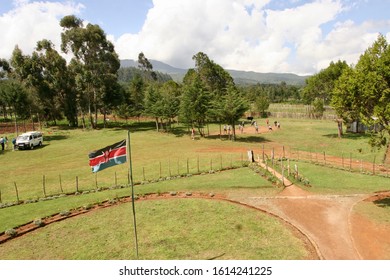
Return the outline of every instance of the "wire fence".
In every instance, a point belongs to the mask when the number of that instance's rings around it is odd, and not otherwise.
[[[306,151],[283,146],[270,146],[262,145],[258,149],[244,153],[229,153],[206,155],[191,157],[170,159],[155,161],[144,166],[138,166],[133,172],[133,180],[135,185],[140,185],[201,174],[217,172],[223,170],[237,168],[248,165],[250,161],[267,162],[270,167],[288,161],[305,162],[318,165],[341,169],[346,171],[390,178],[390,166],[382,163],[374,156],[372,161],[365,160],[358,155],[350,153],[337,155],[331,155],[325,151]],[[17,177],[12,184],[0,187],[0,208],[11,206],[16,204],[37,202],[60,197],[70,194],[81,194],[109,189],[129,187],[130,183],[128,168],[116,168],[104,172],[94,173],[83,173],[77,176],[45,174],[39,179],[32,180],[28,182],[19,182]],[[288,173],[292,172],[290,166],[286,164]]]
[[[106,189],[114,189],[130,187],[130,175],[127,168],[119,168],[116,172],[114,167],[104,172],[82,174],[72,177],[61,174],[53,175],[44,175],[38,180],[32,180],[27,183],[20,183],[16,178],[12,185],[6,186],[0,188],[0,208],[7,207],[23,203],[31,203],[59,198],[71,194],[76,194],[76,195],[99,191]],[[235,153],[233,154],[224,154],[171,159],[153,162],[145,166],[140,166],[133,170],[133,181],[134,185],[141,185],[196,175],[219,172],[219,171],[243,167],[248,165],[248,157],[243,153]]]
[[[268,111],[270,112],[270,116],[277,118],[283,118],[306,119],[325,119],[330,120],[337,119],[337,115],[332,107],[328,106],[324,106],[324,112],[321,114],[316,114],[313,110],[313,106],[309,105],[297,104],[282,104],[276,103],[274,104],[270,104]]]
[[[277,160],[287,159],[299,162],[303,162],[335,168],[351,172],[380,176],[390,178],[390,165],[381,163],[379,159],[374,155],[372,161],[365,159],[358,154],[341,152],[339,155],[332,155],[325,151],[307,151],[283,146],[279,147],[267,147],[263,144],[261,150],[257,150],[257,157],[258,161]]]

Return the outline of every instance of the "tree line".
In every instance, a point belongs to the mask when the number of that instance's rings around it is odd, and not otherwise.
[[[195,67],[188,71],[181,85],[164,75],[155,72],[152,65],[143,53],[139,53],[137,71],[126,69],[120,70],[120,61],[112,43],[108,40],[103,30],[97,25],[89,23],[85,27],[82,20],[70,14],[60,20],[60,25],[63,29],[61,36],[61,51],[72,57],[69,64],[50,41],[45,39],[38,42],[35,49],[31,55],[25,55],[17,45],[15,47],[10,60],[0,59],[0,107],[5,119],[10,116],[15,122],[31,118],[54,123],[65,118],[70,127],[77,127],[81,124],[84,128],[89,124],[93,129],[97,127],[98,114],[103,114],[106,122],[106,114],[113,113],[124,118],[146,116],[153,117],[156,121],[156,129],[169,129],[173,119],[180,117],[181,121],[197,129],[203,137],[205,125],[211,121],[227,122],[233,126],[249,107],[248,103],[236,86],[232,78],[223,68],[212,61],[203,53],[194,54]],[[123,77],[131,75],[130,82],[120,82],[119,75]]]
[[[377,40],[360,58],[356,66],[350,66],[344,61],[333,62],[325,69],[307,79],[304,87],[288,85],[283,82],[278,85],[259,84],[251,86],[237,86],[228,72],[209,58],[206,54],[199,52],[193,56],[194,68],[188,70],[181,83],[176,83],[167,75],[153,71],[153,66],[142,52],[138,55],[138,68],[120,68],[120,61],[113,45],[107,38],[105,32],[97,25],[89,23],[85,27],[82,20],[70,14],[60,20],[60,25],[63,29],[61,36],[61,51],[71,57],[68,63],[50,41],[45,39],[38,42],[35,49],[31,55],[24,54],[16,45],[10,60],[0,59],[0,108],[5,119],[9,117],[15,121],[33,118],[42,121],[55,123],[59,120],[66,119],[70,127],[86,126],[97,127],[98,114],[103,114],[106,122],[106,114],[114,114],[122,118],[147,116],[155,119],[157,130],[163,129],[169,131],[175,119],[197,129],[200,135],[204,136],[207,124],[211,122],[230,124],[234,131],[235,124],[246,112],[266,116],[270,103],[300,103],[312,105],[315,115],[320,116],[326,105],[333,106],[339,117],[337,121],[341,137],[343,123],[358,119],[368,125],[380,124],[383,129],[372,141],[372,145],[385,145],[389,130],[390,109],[389,105],[390,59],[388,44],[384,36],[380,35]]]
[[[339,130],[340,138],[342,134],[342,124],[347,122],[358,121],[364,124],[368,127],[380,127],[380,131],[372,131],[372,136],[370,142],[371,146],[387,146],[389,149],[390,125],[390,47],[385,37],[381,33],[377,39],[360,57],[356,65],[349,65],[344,61],[331,62],[329,66],[306,80],[306,85],[302,91],[304,97],[311,102],[318,104],[317,106],[330,105],[334,108],[338,116],[337,122]]]

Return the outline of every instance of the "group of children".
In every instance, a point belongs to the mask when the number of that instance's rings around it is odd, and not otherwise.
[[[226,135],[231,135],[232,133],[232,129],[231,125],[224,125],[223,128],[223,134]],[[251,120],[251,126],[254,126],[256,133],[259,133],[259,126],[255,120]],[[244,131],[245,121],[242,121],[239,125],[239,129],[242,134]],[[266,119],[266,126],[270,132],[271,130],[272,132],[273,128],[269,123],[269,119]],[[195,140],[195,130],[193,127],[191,130],[191,136],[192,140]],[[280,128],[280,122],[276,121],[274,121],[274,127],[276,128]]]
[[[224,125],[223,130],[224,135],[230,135],[231,131],[232,130],[231,125]],[[251,123],[251,127],[252,125],[255,129],[256,133],[260,132],[259,131],[259,126],[255,120],[252,120]],[[242,134],[244,130],[245,123],[243,120],[239,125],[239,129]],[[266,119],[266,126],[268,129],[269,130],[273,130],[273,127],[270,125],[269,120],[270,119]],[[280,128],[280,124],[278,121],[274,121],[274,125],[276,128]]]

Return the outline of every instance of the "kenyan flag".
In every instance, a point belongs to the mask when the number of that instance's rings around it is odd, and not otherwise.
[[[124,163],[127,161],[126,140],[123,140],[119,142],[101,149],[96,151],[94,151],[89,154],[89,163],[94,173],[105,169],[112,166]]]

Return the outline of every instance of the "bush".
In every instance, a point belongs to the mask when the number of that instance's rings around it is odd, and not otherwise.
[[[65,211],[61,211],[60,214],[62,216],[69,216],[71,212],[67,210],[63,210]]]
[[[17,231],[16,230],[12,228],[13,229],[9,229],[5,231],[5,234],[9,236],[14,237],[17,235]]]
[[[45,225],[44,221],[41,220],[43,219],[35,219],[33,222],[33,224],[39,227],[41,227]]]

